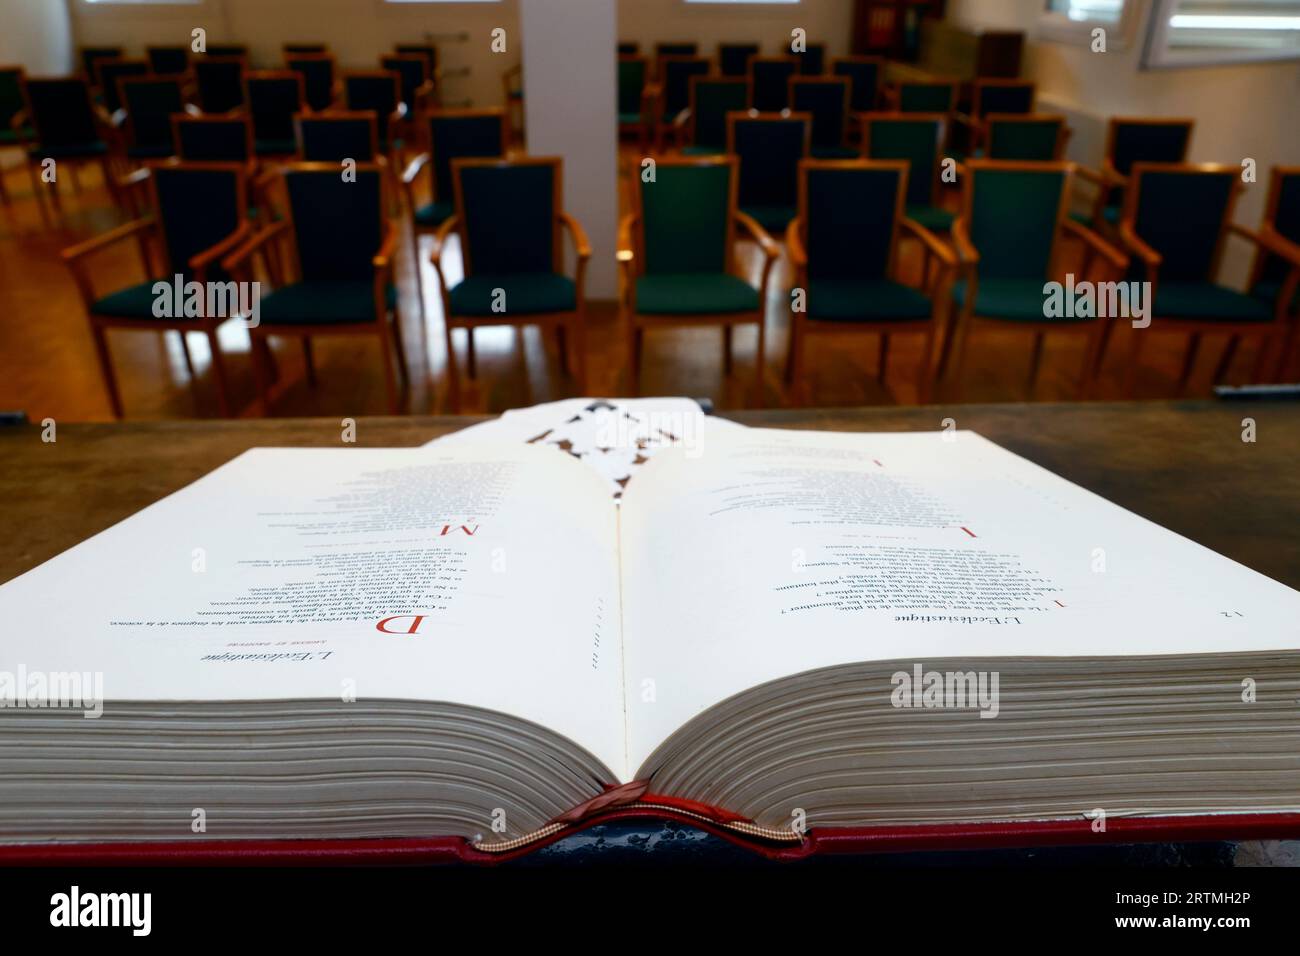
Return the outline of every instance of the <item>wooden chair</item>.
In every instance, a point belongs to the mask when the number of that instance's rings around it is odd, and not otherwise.
[[[324,335],[374,335],[380,343],[389,413],[400,412],[400,397],[392,354],[403,381],[409,381],[393,274],[393,258],[398,236],[385,214],[387,177],[380,164],[357,164],[355,182],[344,182],[337,163],[291,163],[279,171],[288,201],[288,217],[266,227],[223,260],[223,268],[251,282],[254,258],[271,244],[287,240],[294,276],[261,295],[260,324],[252,329],[254,370],[264,409],[270,415],[272,401],[270,376],[266,366],[267,342],[272,336],[301,338],[309,384],[316,382],[310,339]]]
[[[1151,283],[1150,327],[1133,330],[1126,381],[1129,396],[1134,395],[1142,349],[1153,334],[1187,333],[1188,343],[1178,387],[1180,393],[1185,392],[1204,333],[1224,333],[1231,341],[1215,371],[1216,382],[1227,372],[1238,338],[1258,335],[1260,346],[1251,381],[1263,381],[1287,338],[1291,298],[1280,289],[1274,302],[1220,284],[1217,277],[1227,235],[1235,233],[1294,267],[1300,267],[1300,256],[1292,243],[1277,241],[1275,231],[1256,232],[1232,223],[1232,213],[1242,186],[1239,165],[1140,162],[1130,167],[1119,231],[1120,239],[1134,256],[1133,279]]]
[[[159,332],[178,331],[188,370],[193,377],[193,367],[185,338],[188,332],[202,332],[208,339],[221,415],[231,414],[227,378],[217,336],[217,328],[230,318],[241,317],[237,300],[225,295],[226,308],[219,314],[207,314],[208,294],[196,315],[158,316],[156,282],[171,287],[179,274],[184,282],[223,282],[228,277],[217,267],[221,258],[253,235],[247,218],[246,171],[240,164],[186,163],[172,160],[147,165],[156,216],[132,221],[62,251],[62,257],[71,270],[87,312],[103,378],[114,416],[123,417],[123,404],[111,360],[106,333],[111,328]],[[87,257],[127,239],[134,239],[138,245],[145,281],[102,295],[96,292],[86,269]],[[146,240],[156,239],[162,255],[162,269],[154,268]]]
[[[1089,215],[1074,217],[1096,229],[1113,231],[1120,221],[1123,205],[1123,194],[1133,164],[1140,162],[1165,163],[1185,163],[1195,123],[1192,119],[1112,117],[1109,121],[1103,158],[1100,169],[1096,171],[1080,166],[1078,172],[1082,180],[1092,183],[1095,188],[1095,197]]]
[[[119,97],[122,104],[120,129],[125,161],[129,164],[176,155],[171,117],[185,111],[186,103],[182,82],[177,76],[124,77],[118,81]]]
[[[25,80],[25,72],[21,66],[0,65],[0,150],[7,148],[21,148],[23,144],[32,140],[35,134],[28,124],[29,120],[26,111],[23,89]],[[0,163],[0,202],[7,205],[10,201],[4,181],[4,167]]]
[[[647,80],[661,79],[663,75],[662,66],[664,60],[669,57],[696,57],[699,52],[697,43],[688,41],[670,41],[656,43],[654,49],[653,72]]]
[[[880,88],[884,67],[884,58],[879,56],[857,55],[833,58],[831,62],[831,75],[845,77],[850,83],[849,110],[854,113],[872,112],[877,110],[879,105]]]
[[[45,196],[47,190],[55,210],[61,214],[62,206],[58,183],[66,166],[75,189],[79,190],[78,169],[87,164],[100,165],[109,193],[119,203],[109,145],[115,134],[105,115],[93,107],[89,84],[80,77],[46,79],[24,79],[22,85],[25,109],[11,118],[11,128],[19,132],[19,143],[26,152],[29,171],[43,222],[50,223]],[[47,158],[55,161],[55,179],[47,184],[42,180],[42,165]]]
[[[399,78],[399,88],[402,102],[406,107],[407,115],[412,117],[433,105],[435,91],[430,62],[427,56],[417,53],[395,54],[380,57],[380,68],[397,74]]]
[[[1284,302],[1290,318],[1286,342],[1280,352],[1273,378],[1279,381],[1284,378],[1300,334],[1300,297],[1296,294],[1300,276],[1288,258],[1271,253],[1264,243],[1270,241],[1300,247],[1300,166],[1277,166],[1271,172],[1269,190],[1259,231],[1261,238],[1252,266],[1248,288],[1253,296],[1269,303]],[[1234,348],[1237,340],[1234,336],[1229,347]]]
[[[808,114],[811,118],[811,156],[820,159],[845,159],[859,157],[858,148],[846,144],[850,89],[849,81],[842,77],[800,75],[789,78],[788,107],[793,111]]]
[[[819,76],[825,73],[826,55],[826,49],[825,44],[819,43],[806,44],[804,51],[797,51],[791,50],[791,55],[797,58],[799,62],[799,73],[803,76]]]
[[[256,164],[251,123],[245,115],[225,115],[221,116],[176,114],[171,117],[176,155],[185,162],[237,162],[246,165],[249,176],[255,172]]]
[[[798,214],[799,163],[809,156],[813,119],[808,113],[763,113],[733,112],[728,115],[727,153],[739,159],[738,208],[773,236],[783,236],[789,224]]]
[[[143,59],[111,58],[100,58],[95,61],[96,77],[96,85],[102,105],[110,116],[122,108],[118,81],[123,78],[145,76],[149,74],[149,63]]]
[[[505,159],[510,142],[508,118],[505,109],[447,109],[428,112],[421,118],[422,152],[413,159],[401,176],[410,214],[413,261],[420,263],[419,241],[422,234],[435,234],[456,211],[453,163],[460,158]],[[429,202],[420,204],[416,192],[421,176],[427,172]],[[416,268],[416,275],[422,317],[424,313],[424,295],[422,269]]]
[[[243,106],[245,94],[244,75],[247,70],[247,59],[241,56],[222,56],[210,55],[196,60],[193,65],[198,106],[204,113],[213,114],[227,113]]]
[[[301,74],[303,81],[303,91],[307,106],[314,112],[320,112],[331,109],[339,96],[335,56],[327,52],[322,53],[302,53],[285,56],[285,68]]]
[[[1064,152],[1071,132],[1063,116],[1039,114],[1005,114],[991,113],[983,118],[984,140],[983,154],[987,158],[994,159],[1028,161],[1059,161],[1064,159]]]
[[[182,45],[151,45],[146,47],[146,58],[149,63],[150,73],[156,76],[182,76],[190,71],[190,50],[188,46]]]
[[[638,55],[619,56],[617,66],[617,103],[619,136],[634,133],[638,139],[638,148],[644,153],[649,141],[649,131],[653,124],[649,64],[646,57]]]
[[[941,114],[950,120],[956,108],[958,86],[957,81],[942,79],[919,81],[904,81],[886,88],[886,100],[897,112],[914,113]]]
[[[789,108],[790,79],[799,72],[800,61],[796,56],[787,55],[770,57],[755,56],[749,60],[750,101],[748,107],[759,112],[777,112]]]
[[[562,209],[562,159],[529,157],[514,160],[462,158],[451,161],[456,213],[441,224],[432,257],[442,296],[448,362],[450,403],[454,411],[460,406],[460,383],[453,338],[454,328],[465,328],[468,338],[468,372],[471,379],[476,375],[473,333],[478,326],[534,325],[555,330],[562,370],[573,373],[578,394],[585,394],[586,352],[585,327],[585,274],[592,249],[580,224]],[[446,239],[454,229],[459,236],[464,277],[456,284],[449,282],[441,261]],[[567,231],[575,248],[576,270],[572,280],[563,273],[562,231]],[[571,344],[575,358],[571,365],[567,350]]]
[[[1087,336],[1084,362],[1077,393],[1081,399],[1088,393],[1099,369],[1115,317],[1048,317],[1044,284],[1061,275],[1057,256],[1062,234],[1069,233],[1092,248],[1106,262],[1110,279],[1122,279],[1128,267],[1128,257],[1067,216],[1073,164],[969,160],[961,215],[954,221],[951,232],[958,258],[956,278],[951,287],[953,309],[939,370],[942,376],[952,349],[957,351],[957,379],[962,377],[971,334],[979,324],[1021,328],[1034,334],[1033,353],[1027,384],[1031,391],[1037,379],[1046,333],[1068,332]],[[1087,273],[1079,278],[1092,281]]]
[[[760,45],[755,43],[719,43],[717,47],[717,59],[720,76],[743,78],[748,76],[749,68],[749,61],[760,54]]]
[[[438,92],[441,88],[442,70],[440,64],[439,52],[436,45],[427,43],[417,43],[411,44],[399,43],[394,45],[393,52],[400,55],[407,55],[414,54],[424,57],[427,63],[427,76],[434,88],[432,105],[437,105]]]
[[[965,129],[965,135],[962,139],[962,148],[953,153],[957,159],[982,156],[986,137],[986,117],[991,114],[1030,114],[1034,112],[1036,88],[1034,83],[1016,79],[996,78],[978,78],[972,84],[970,113],[954,112],[955,129]]]
[[[906,113],[868,113],[860,116],[864,155],[871,160],[903,160],[909,163],[905,216],[932,232],[948,233],[955,217],[953,213],[940,205],[941,154],[947,119],[944,114]],[[925,266],[928,272],[929,261],[928,254]]]
[[[118,59],[124,57],[124,49],[120,46],[81,46],[79,50],[78,58],[81,65],[81,75],[92,88],[99,82],[95,63],[102,59]]]
[[[726,153],[727,115],[732,112],[748,110],[750,97],[748,79],[705,76],[697,76],[690,79],[690,105],[686,114],[678,116],[674,121],[674,140],[684,154],[694,156],[706,156]]]
[[[661,60],[658,78],[650,85],[647,96],[655,146],[662,152],[665,142],[671,137],[677,118],[690,107],[690,84],[693,77],[710,75],[712,65],[707,58],[693,56],[666,56]]]
[[[795,273],[795,288],[804,292],[803,308],[792,307],[791,338],[786,370],[786,380],[797,388],[803,385],[803,367],[807,336],[850,331],[881,336],[878,381],[885,382],[890,335],[913,333],[923,335],[924,345],[916,382],[921,404],[929,400],[932,378],[931,370],[943,304],[936,288],[946,270],[937,270],[935,282],[920,290],[897,279],[900,232],[907,231],[949,268],[957,263],[951,251],[923,226],[905,217],[908,163],[896,160],[802,160],[799,165],[799,216],[788,226],[786,241]]]
[[[384,155],[391,155],[399,151],[404,144],[401,139],[402,125],[407,115],[406,107],[401,98],[400,77],[393,71],[348,71],[343,74],[344,105],[348,111],[370,111],[375,113],[380,150]]]
[[[249,71],[245,76],[245,97],[246,109],[252,124],[255,155],[260,158],[282,159],[292,156],[297,152],[294,118],[306,108],[305,86],[302,74],[293,70]]]
[[[628,337],[631,394],[639,392],[640,364],[644,334],[647,329],[715,325],[724,329],[724,368],[729,375],[732,370],[732,330],[735,325],[754,323],[759,328],[755,370],[755,401],[762,405],[765,350],[765,307],[771,267],[780,249],[759,224],[738,209],[739,161],[733,156],[701,158],[663,157],[657,161],[655,182],[647,183],[636,176],[634,211],[621,221],[618,258],[624,275],[620,306]],[[755,288],[744,276],[735,253],[737,224],[757,242],[764,256],[759,286]]]
[[[384,158],[379,149],[376,117],[372,111],[357,111],[332,110],[323,112],[298,114],[294,119],[297,145],[296,161],[301,162],[325,162],[340,163],[347,158],[362,163],[382,162]]]

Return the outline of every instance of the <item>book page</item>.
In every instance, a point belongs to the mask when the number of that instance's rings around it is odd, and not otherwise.
[[[945,657],[1161,655],[1300,648],[1300,594],[1127,511],[969,432],[854,434],[751,429],[714,436],[694,461],[668,450],[642,471],[622,504],[621,529],[629,756],[633,769],[682,724],[712,705],[760,683],[825,666],[862,661]]]
[[[403,699],[450,702],[501,711],[545,726],[585,747],[617,775],[624,765],[616,518],[601,481],[580,463],[546,449],[520,445],[460,445],[452,449],[257,449],[245,453],[202,479],[0,588],[0,670],[10,673],[101,673],[106,710],[113,701],[239,701],[293,699]]]

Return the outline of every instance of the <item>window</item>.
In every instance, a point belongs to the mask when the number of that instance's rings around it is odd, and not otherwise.
[[[1118,23],[1124,7],[1124,0],[1049,0],[1047,7],[1049,12],[1064,15],[1069,21],[1084,21],[1100,23]]]
[[[1241,62],[1300,59],[1300,0],[1155,0],[1143,61],[1145,67],[1166,67],[1212,65]]]
[[[1038,24],[1038,35],[1042,39],[1072,44],[1091,44],[1095,28],[1105,29],[1107,49],[1124,49],[1135,35],[1142,8],[1141,0],[1046,0]]]

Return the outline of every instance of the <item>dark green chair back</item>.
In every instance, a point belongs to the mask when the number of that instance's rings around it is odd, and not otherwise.
[[[303,78],[305,99],[313,111],[327,110],[333,102],[335,65],[334,58],[328,54],[301,54],[286,57],[286,67],[300,74]]]
[[[372,259],[381,247],[385,217],[381,171],[374,167],[358,167],[355,182],[345,182],[336,168],[307,169],[290,166],[284,172],[302,279],[306,281],[321,280],[359,280],[373,278]]]
[[[410,109],[414,109],[417,91],[424,83],[428,77],[428,60],[420,54],[394,54],[381,57],[381,68],[398,75],[401,100]]]
[[[1015,119],[1003,118],[998,114],[992,114],[987,119],[986,157],[992,159],[1035,161],[1049,161],[1059,159],[1057,152],[1064,120],[1060,117],[1046,117]]]
[[[1300,172],[1289,172],[1277,175],[1277,204],[1274,211],[1272,224],[1276,231],[1291,242],[1300,243]],[[1265,260],[1259,279],[1280,282],[1287,277],[1293,267],[1287,261],[1269,254]]]
[[[726,115],[730,112],[747,110],[748,86],[746,80],[735,78],[696,77],[691,80],[693,139],[694,146],[717,148],[721,151],[725,149],[726,139]]]
[[[810,113],[812,125],[811,138],[814,147],[838,147],[843,146],[848,104],[848,79],[824,77],[822,78],[797,80],[791,83],[790,107],[793,111]]]
[[[176,117],[173,121],[176,154],[182,161],[225,162],[247,162],[252,156],[251,136],[248,119],[241,117],[204,118]]]
[[[374,160],[377,147],[377,132],[373,114],[365,113],[353,116],[304,115],[297,118],[299,148],[302,160],[310,162],[340,162],[346,159],[353,159],[359,162],[370,162]]]
[[[22,87],[23,70],[17,67],[0,69],[0,135],[10,130],[13,117],[25,108]]]
[[[1033,83],[1017,83],[1013,84],[995,83],[991,84],[977,83],[978,95],[978,117],[982,118],[990,114],[1024,114],[1033,112],[1035,87]]]
[[[190,273],[189,262],[192,257],[217,244],[236,230],[244,220],[246,205],[242,169],[239,165],[206,166],[181,165],[151,165],[151,174],[156,192],[158,221],[162,229],[163,245],[169,275]]]
[[[248,55],[248,47],[243,44],[208,44],[206,54],[209,57],[219,57],[223,58],[232,57],[247,59]]]
[[[39,146],[45,150],[82,147],[102,142],[91,103],[89,87],[85,80],[78,78],[27,80],[25,86],[31,121]]]
[[[718,62],[721,75],[729,77],[745,77],[748,73],[749,61],[759,54],[759,44],[742,44],[728,43],[718,45]]]
[[[470,159],[455,161],[453,175],[457,182],[456,203],[462,224],[462,237],[466,242],[466,275],[509,275],[556,272],[559,162],[485,162]]]
[[[671,118],[689,106],[690,92],[690,81],[693,76],[706,76],[710,70],[710,64],[707,59],[699,57],[675,57],[665,57],[662,61],[662,78],[663,99],[661,106],[664,117]]]
[[[655,44],[655,69],[657,78],[662,76],[662,63],[666,57],[693,57],[698,55],[698,44],[691,42],[669,42]]]
[[[244,83],[245,61],[239,57],[218,57],[211,54],[207,57],[196,61],[193,65],[198,103],[204,113],[224,113],[244,105]]]
[[[97,83],[96,61],[103,59],[114,59],[123,57],[123,47],[117,47],[89,46],[81,48],[81,61],[84,78],[91,84]]]
[[[899,102],[898,107],[900,112],[950,113],[954,107],[955,87],[950,84],[920,83],[902,83],[899,87]]]
[[[1130,188],[1136,189],[1134,229],[1139,237],[1162,256],[1158,277],[1162,281],[1213,281],[1216,252],[1219,247],[1226,215],[1234,196],[1234,188],[1240,174],[1234,170],[1214,171],[1148,169],[1138,166],[1133,170],[1135,177]]]
[[[126,79],[121,84],[122,103],[127,113],[127,128],[130,138],[130,146],[140,149],[165,148],[169,151],[174,147],[171,117],[184,111],[184,99],[180,80],[174,76],[161,78],[152,77]]]
[[[640,48],[639,43],[630,41],[617,43],[617,55],[622,56],[635,55],[639,53]]]
[[[96,62],[98,74],[98,82],[104,107],[109,113],[113,113],[122,107],[118,81],[126,77],[147,75],[149,71],[148,63],[144,60],[112,59],[101,59]]]
[[[454,182],[451,165],[455,159],[504,157],[506,148],[506,129],[503,115],[498,111],[478,113],[430,113],[427,120],[433,177],[434,198],[447,202],[454,198]]]
[[[292,142],[295,138],[294,118],[303,108],[302,84],[297,74],[287,71],[285,75],[259,76],[251,73],[246,80],[247,109],[252,123],[255,143],[275,143]]]
[[[732,130],[731,152],[739,158],[738,206],[742,208],[756,206],[797,206],[798,164],[808,153],[810,116],[794,114],[780,114],[756,117],[743,114],[731,118]]]
[[[761,112],[777,112],[789,106],[789,79],[798,72],[799,62],[795,57],[783,58],[753,58],[750,63],[751,87],[751,107]]]
[[[792,53],[799,61],[799,74],[807,76],[822,75],[825,71],[825,44],[816,43],[807,45],[803,52]]]
[[[435,45],[425,44],[396,44],[393,52],[403,55],[415,54],[423,56],[427,63],[427,76],[434,79],[437,75],[439,63],[438,49]]]
[[[310,54],[320,54],[328,52],[328,44],[317,42],[315,43],[287,43],[283,45],[282,50],[287,55]]]
[[[1162,123],[1116,120],[1113,123],[1110,160],[1115,169],[1122,175],[1127,176],[1135,162],[1168,163],[1179,163],[1185,160],[1192,129],[1192,122]]]
[[[146,51],[146,57],[149,63],[150,71],[153,75],[166,76],[184,74],[189,68],[189,48],[184,46],[149,46]]]
[[[833,75],[845,77],[850,81],[850,109],[855,112],[869,112],[877,108],[880,71],[880,60],[873,59],[853,59],[839,60],[833,63],[832,71]]]
[[[699,273],[714,274],[726,272],[730,261],[728,243],[731,232],[733,163],[725,161],[707,163],[672,164],[661,162],[657,165],[655,182],[645,183],[638,178],[641,208],[641,227],[644,247],[643,270],[646,275]]]
[[[351,111],[370,111],[375,114],[381,150],[386,150],[389,144],[389,121],[400,100],[400,78],[390,71],[346,74],[344,78],[344,96],[347,109]]]
[[[1041,169],[1006,169],[984,166],[982,161],[972,161],[968,174],[969,204],[968,234],[979,255],[978,274],[980,278],[1047,278],[1060,219],[1062,199],[1070,176],[1062,164],[1044,164]]]
[[[617,110],[621,118],[640,114],[643,91],[646,83],[648,70],[645,58],[638,56],[622,56],[618,58],[617,75]]]
[[[854,278],[859,279],[880,279],[888,276],[897,220],[899,193],[905,190],[906,169],[901,164],[822,167],[810,162],[803,167],[801,216],[810,279]]]
[[[943,116],[918,114],[914,116],[870,118],[866,134],[866,155],[873,160],[906,160],[909,164],[906,205],[927,206],[932,205],[944,123]]]

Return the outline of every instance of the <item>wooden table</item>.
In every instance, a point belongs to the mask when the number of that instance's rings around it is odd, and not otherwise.
[[[752,426],[849,431],[938,430],[946,417],[1131,510],[1300,590],[1300,404],[1276,402],[1162,402],[995,405],[728,412],[724,416]],[[340,420],[269,419],[57,425],[55,443],[44,443],[39,425],[0,427],[0,498],[4,503],[0,537],[0,582],[8,580],[193,481],[247,449],[258,446],[343,446]],[[363,418],[356,422],[357,446],[412,446],[483,419],[479,417]],[[1255,420],[1256,442],[1242,442],[1244,418]]]

